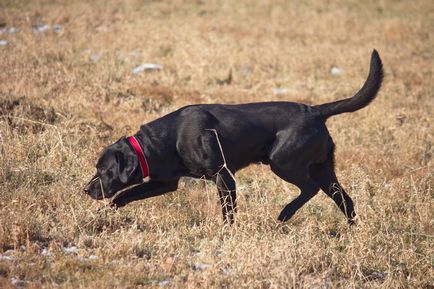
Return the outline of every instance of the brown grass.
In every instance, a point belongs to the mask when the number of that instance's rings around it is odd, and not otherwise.
[[[434,284],[433,111],[434,1],[193,1],[22,1],[0,0],[0,25],[21,28],[20,33],[0,35],[9,45],[0,46],[0,287],[124,288],[147,287],[203,288],[372,288],[433,288]],[[215,186],[209,183],[185,181],[176,193],[133,204],[115,212],[83,195],[82,188],[94,171],[94,164],[101,149],[121,136],[135,133],[142,124],[186,104],[195,103],[232,103],[275,100],[287,100],[320,103],[350,96],[359,88],[367,73],[370,52],[375,46],[383,58],[386,74],[384,85],[378,97],[368,108],[356,113],[332,118],[327,124],[338,146],[336,163],[339,178],[355,201],[359,219],[357,227],[349,229],[343,217],[331,201],[321,193],[282,226],[276,219],[281,208],[298,193],[296,188],[275,177],[266,166],[251,166],[237,174],[239,210],[234,228],[223,228]],[[130,71],[136,66],[147,62],[163,64],[163,70],[135,75]],[[32,33],[32,24],[62,24],[61,32]],[[330,74],[331,66],[341,67],[345,73],[337,77]],[[273,95],[276,86],[289,89],[285,95]],[[233,78],[231,85],[220,85],[232,70]],[[64,253],[64,247],[77,246],[78,253]]]

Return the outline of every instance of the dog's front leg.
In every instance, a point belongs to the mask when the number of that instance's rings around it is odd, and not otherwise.
[[[223,170],[216,175],[215,180],[219,194],[220,201],[222,207],[223,219],[225,223],[234,224],[234,214],[236,211],[236,186],[235,181],[232,174],[229,173],[225,167]]]
[[[150,181],[139,185],[130,189],[126,191],[121,195],[113,200],[112,199],[111,205],[116,208],[122,207],[129,203],[134,201],[146,199],[152,197],[161,195],[170,192],[177,190],[179,180],[167,181],[160,181],[150,180]]]

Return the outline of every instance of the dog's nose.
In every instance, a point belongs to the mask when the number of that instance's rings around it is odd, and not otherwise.
[[[90,194],[91,190],[91,183],[90,183],[86,185],[83,190],[86,194]]]
[[[91,186],[95,183],[94,182],[98,180],[98,177],[96,175],[88,182],[90,183],[87,183],[83,190],[84,190],[85,193],[90,194],[91,190]]]

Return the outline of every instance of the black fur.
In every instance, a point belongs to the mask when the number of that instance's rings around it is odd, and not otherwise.
[[[233,223],[236,206],[236,188],[233,176],[238,170],[252,163],[261,163],[270,165],[272,171],[283,179],[299,187],[301,194],[284,208],[277,219],[286,221],[321,189],[335,202],[345,215],[349,222],[353,221],[355,214],[352,200],[339,184],[334,171],[334,144],[324,122],[330,116],[363,108],[373,100],[380,88],[383,76],[381,59],[374,49],[371,58],[371,63],[369,75],[363,87],[352,98],[315,106],[288,102],[268,102],[233,105],[213,104],[195,105],[187,106],[142,126],[139,132],[135,135],[143,149],[150,169],[150,181],[141,184],[142,178],[138,158],[126,138],[122,138],[105,150],[97,163],[97,174],[84,190],[94,198],[113,197],[117,192],[135,184],[140,184],[117,195],[112,201],[113,206],[121,207],[133,201],[147,198],[176,190],[180,176],[185,176],[210,179],[216,182],[222,206],[223,217],[226,222]]]

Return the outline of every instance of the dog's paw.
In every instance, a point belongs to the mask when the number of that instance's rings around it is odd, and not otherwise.
[[[122,202],[122,200],[121,199],[117,199],[110,202],[110,207],[116,209],[118,209],[125,206],[127,204],[126,202]]]
[[[292,205],[293,204],[288,204],[288,205],[284,207],[278,217],[278,220],[282,222],[286,222],[287,221],[295,214],[296,210]]]
[[[352,218],[354,219],[348,219],[348,223],[350,227],[355,227],[357,224],[356,218]]]
[[[293,213],[289,213],[284,210],[279,214],[278,219],[281,222],[285,222],[287,221],[292,217]]]

